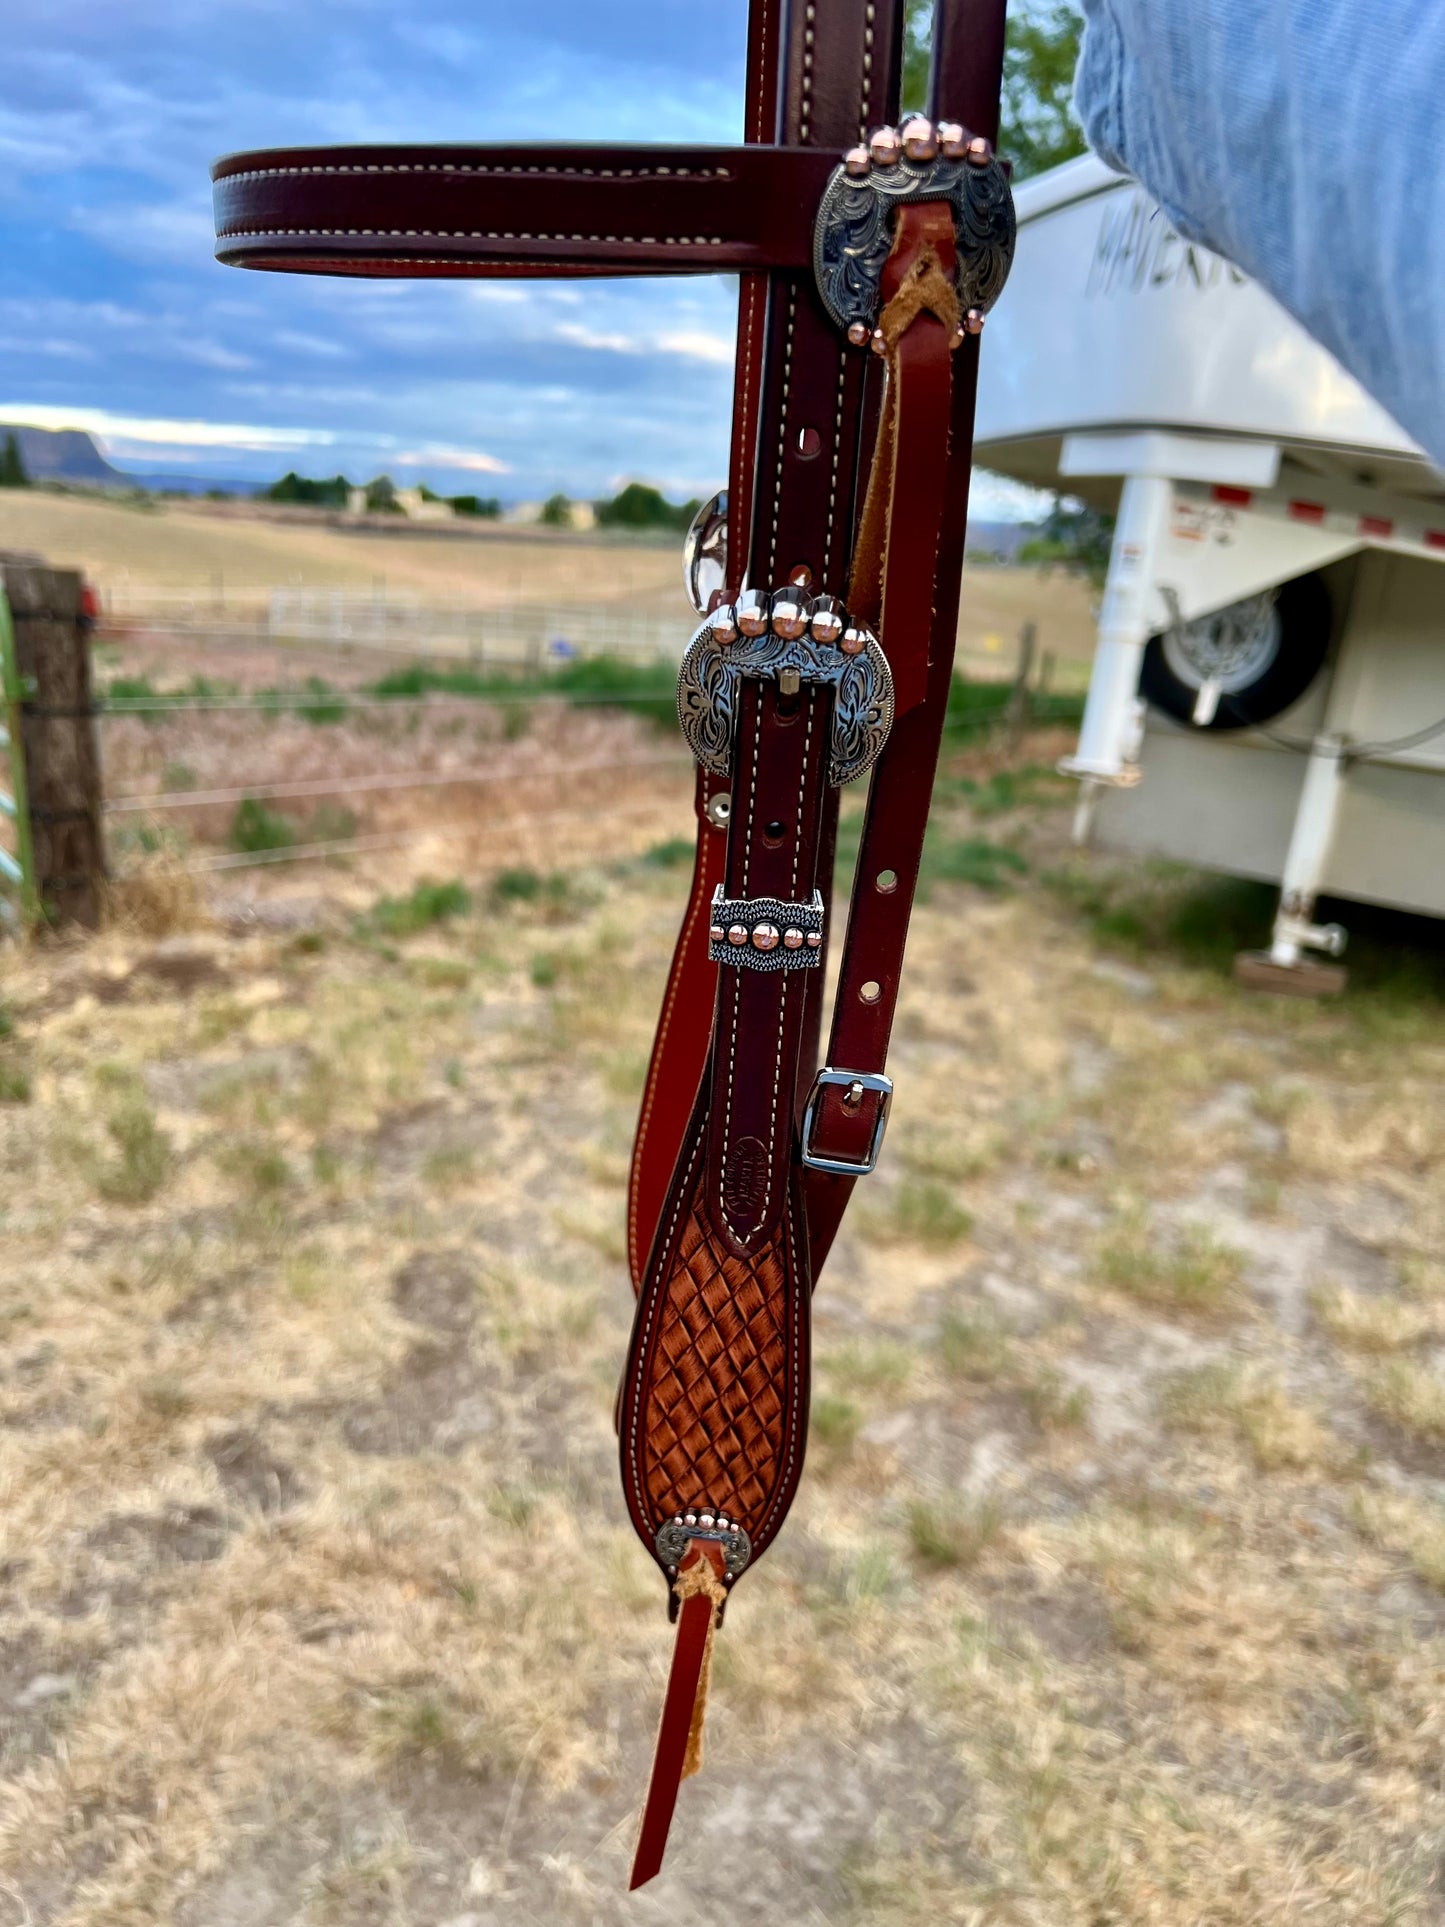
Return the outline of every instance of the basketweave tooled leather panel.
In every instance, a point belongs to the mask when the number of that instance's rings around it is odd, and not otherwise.
[[[797,1187],[771,1235],[746,1257],[729,1250],[711,1222],[701,1147],[701,1116],[693,1124],[681,1185],[673,1197],[638,1309],[619,1413],[624,1486],[635,1526],[650,1550],[658,1523],[681,1510],[709,1507],[729,1514],[746,1526],[756,1558],[780,1527],[801,1471],[806,1427],[810,1329],[805,1246],[797,1234]]]

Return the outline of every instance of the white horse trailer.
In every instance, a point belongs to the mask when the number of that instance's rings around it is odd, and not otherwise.
[[[1117,516],[1080,746],[1064,767],[1083,781],[1076,833],[1117,849],[1170,856],[1281,885],[1271,950],[1248,975],[1284,987],[1341,983],[1344,973],[1305,963],[1306,948],[1340,953],[1344,931],[1315,923],[1315,898],[1325,894],[1445,916],[1445,480],[1390,417],[1262,289],[1220,258],[1182,239],[1140,188],[1088,156],[1020,186],[1018,254],[1007,296],[990,322],[989,366],[979,403],[977,462],[1028,484],[1063,489]]]

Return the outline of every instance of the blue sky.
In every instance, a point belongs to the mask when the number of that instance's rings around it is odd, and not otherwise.
[[[745,0],[430,0],[423,8],[345,0],[0,0],[0,419],[89,428],[120,466],[264,480],[293,465],[309,473],[391,474],[510,498],[603,493],[638,475],[676,495],[707,494],[725,477],[735,293],[727,279],[561,284],[381,282],[241,273],[213,263],[208,163],[225,150],[302,142],[595,139],[728,142],[740,137],[743,95]]]

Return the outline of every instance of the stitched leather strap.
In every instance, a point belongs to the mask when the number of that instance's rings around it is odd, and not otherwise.
[[[304,272],[418,277],[644,275],[802,270],[811,260],[813,215],[836,154],[799,147],[607,147],[558,144],[543,151],[534,146],[382,146],[272,149],[226,156],[212,167],[217,259],[230,265]]]

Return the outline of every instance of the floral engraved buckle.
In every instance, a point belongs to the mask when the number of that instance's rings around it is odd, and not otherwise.
[[[727,899],[720,884],[712,898],[709,937],[710,961],[763,971],[814,969],[820,967],[824,909],[821,893],[816,891],[809,903],[791,902],[770,898]]]
[[[793,585],[771,593],[749,589],[711,614],[695,632],[684,655],[679,673],[678,712],[680,726],[697,762],[718,775],[730,773],[738,711],[738,684],[743,675],[776,681],[784,695],[796,693],[802,681],[834,687],[828,778],[835,786],[851,782],[871,768],[886,740],[894,715],[893,679],[885,655],[870,629],[850,623],[839,599],[826,595],[812,597]]]
[[[1015,249],[1016,219],[1008,174],[986,139],[968,136],[961,125],[914,116],[897,129],[876,129],[868,143],[850,150],[825,187],[815,225],[813,258],[816,281],[825,308],[855,346],[884,347],[876,332],[882,271],[894,242],[894,210],[903,202],[942,200],[951,205],[956,233],[955,285],[966,332],[977,334],[1007,280]]]

